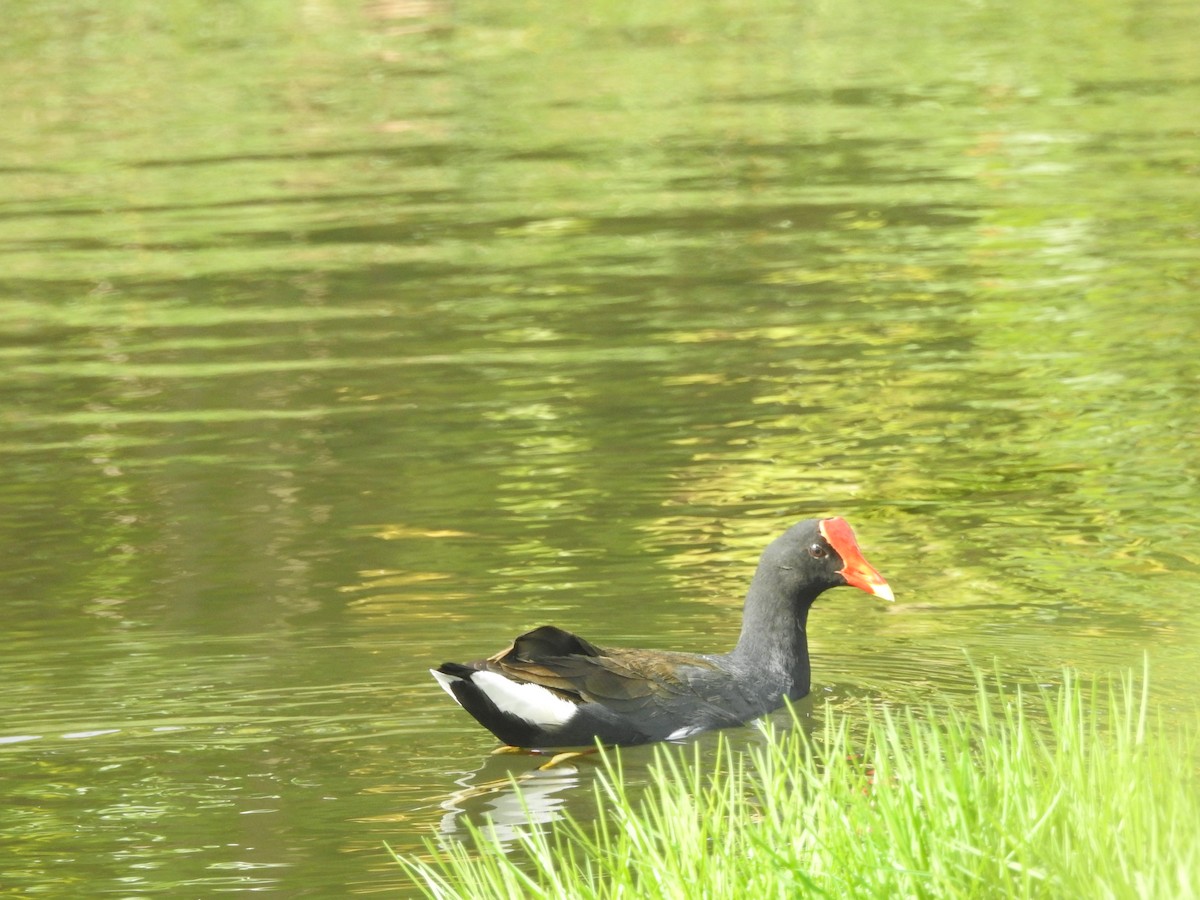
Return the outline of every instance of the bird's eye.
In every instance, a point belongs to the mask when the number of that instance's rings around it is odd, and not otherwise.
[[[829,551],[822,543],[814,543],[807,549],[810,556],[816,559],[822,559],[828,556]]]

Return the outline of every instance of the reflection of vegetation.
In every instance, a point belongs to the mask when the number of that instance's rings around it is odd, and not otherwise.
[[[743,756],[725,750],[709,770],[666,751],[659,753],[654,787],[646,799],[635,803],[623,786],[619,761],[610,758],[601,789],[609,812],[591,826],[568,821],[548,831],[530,829],[513,858],[477,833],[478,856],[458,842],[431,848],[429,861],[400,860],[428,897],[636,897],[640,898],[825,896],[840,897],[953,897],[957,896],[1158,897],[1194,896],[1200,884],[1200,785],[1194,765],[1195,734],[1176,740],[1147,711],[1147,690],[1128,677],[1106,693],[1084,687],[1068,669],[1062,687],[1033,698],[1019,693],[996,702],[982,677],[974,717],[948,709],[869,715],[864,740],[853,739],[849,719],[832,717],[813,739],[798,728]],[[1050,722],[1044,729],[1032,723],[1044,714]]]
[[[209,685],[246,697],[248,719],[270,719],[276,684],[389,684],[387,711],[407,728],[401,780],[415,792],[475,760],[470,740],[445,747],[456,712],[436,701],[424,667],[549,620],[611,643],[721,650],[736,640],[737,608],[760,548],[794,517],[846,513],[901,595],[887,610],[838,594],[813,621],[817,672],[843,694],[868,685],[891,701],[962,683],[960,644],[1015,664],[1118,666],[1150,645],[1165,697],[1194,694],[1197,546],[1195,144],[1197,5],[1015,0],[1014,4],[761,0],[451,3],[447,0],[43,1],[10,4],[0,38],[6,128],[0,130],[0,567],[11,639],[4,660],[12,733],[53,735],[60,718],[103,726],[160,716],[219,716]],[[58,878],[138,878],[206,877],[229,845],[228,820],[167,816],[147,840],[143,867],[93,829],[36,801],[0,837],[23,839],[11,868],[57,861],[10,889],[50,890]],[[277,847],[260,851],[292,893],[346,870],[329,837],[362,807],[302,803],[291,780]],[[54,777],[80,805],[158,804],[132,765],[102,771],[83,763]],[[181,810],[205,809],[210,790],[162,757]],[[229,765],[229,789],[248,794],[261,760],[248,754]],[[329,768],[329,792],[355,793],[337,755],[306,755]],[[40,758],[8,759],[10,778],[38,783]],[[219,660],[201,638],[247,640]],[[393,744],[374,757],[387,772],[399,766]],[[84,760],[92,740],[53,748]]]

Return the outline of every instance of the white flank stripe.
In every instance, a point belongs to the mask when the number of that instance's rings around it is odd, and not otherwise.
[[[536,684],[515,682],[497,673],[484,671],[471,674],[471,680],[500,710],[514,715],[532,724],[540,726],[562,726],[578,712],[577,704],[558,696],[551,691]]]
[[[451,687],[453,683],[461,681],[463,679],[446,674],[430,668],[430,672],[440,685],[453,700],[461,706],[461,704]]]
[[[683,726],[669,734],[665,739],[668,741],[677,741],[698,733],[703,730],[701,726]]]

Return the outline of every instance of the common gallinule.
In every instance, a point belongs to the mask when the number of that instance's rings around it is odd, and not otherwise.
[[[556,626],[542,626],[516,638],[512,645],[494,656],[468,664],[446,663],[430,673],[457,702],[504,743],[528,749],[589,745],[597,739],[608,746],[680,739],[705,730],[744,723],[810,691],[810,666],[805,625],[809,609],[822,591],[847,584],[890,601],[894,594],[885,580],[862,556],[850,526],[842,517],[802,520],[769,545],[761,557],[745,601],[741,634],[735,647],[727,654],[695,654],[657,650],[601,648]]]

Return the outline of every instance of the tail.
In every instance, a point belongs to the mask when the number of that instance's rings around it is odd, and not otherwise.
[[[515,681],[497,672],[455,663],[446,663],[429,671],[447,693],[482,725],[506,744],[525,747],[544,745],[552,733],[562,728],[579,713],[579,705],[535,683]]]
[[[456,693],[454,686],[469,681],[471,674],[476,671],[468,666],[450,662],[446,662],[436,669],[428,670],[439,684],[455,702],[462,706],[463,702]]]

